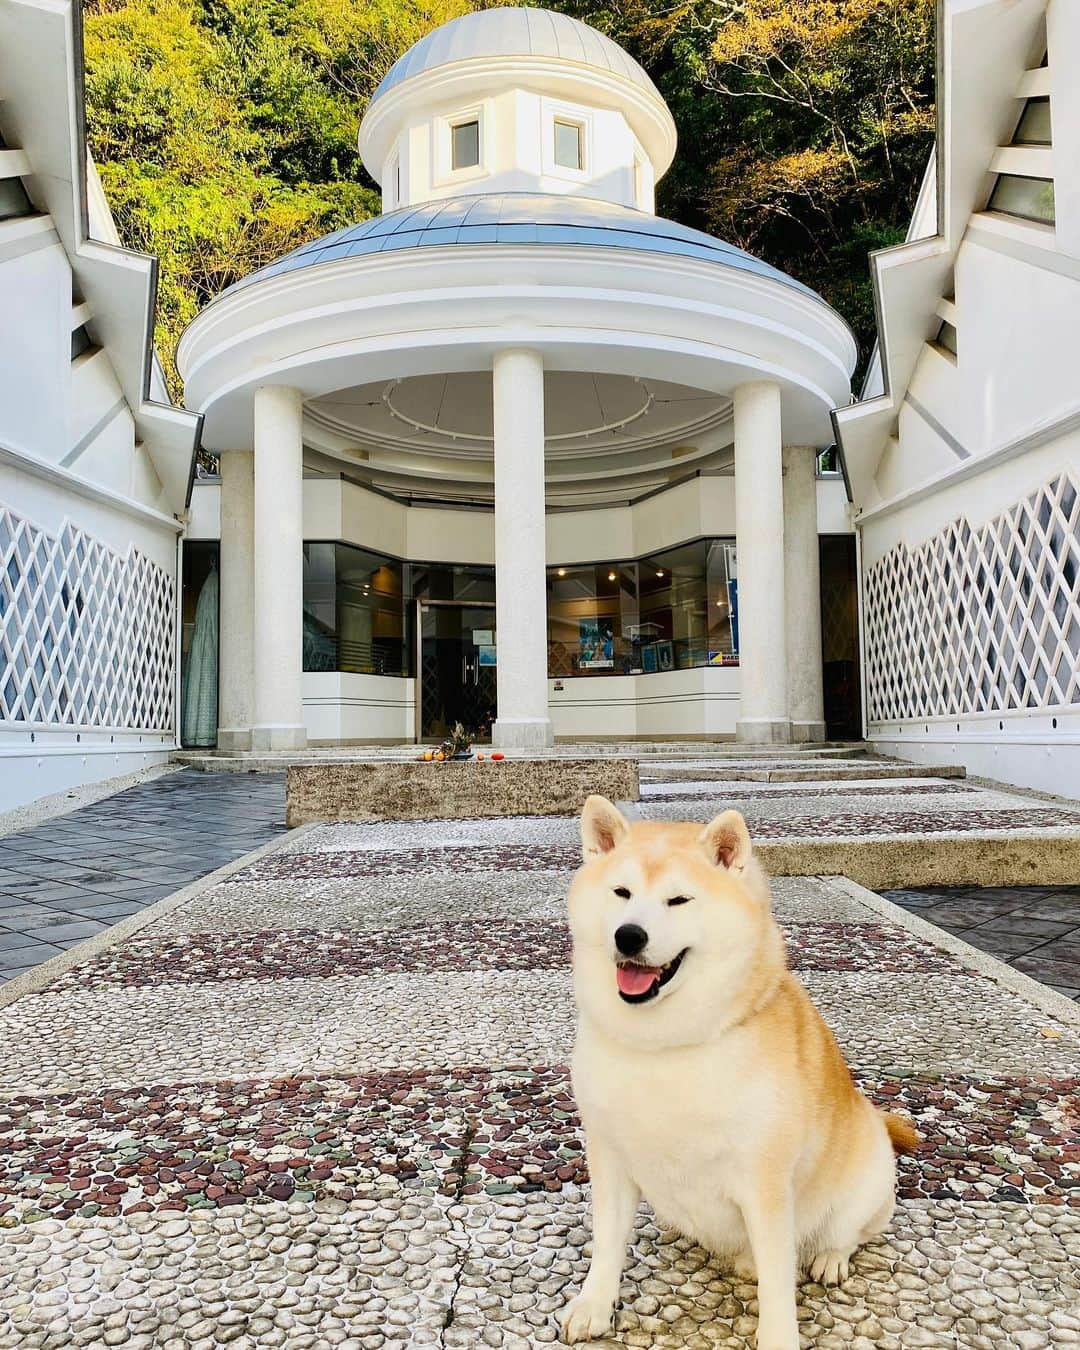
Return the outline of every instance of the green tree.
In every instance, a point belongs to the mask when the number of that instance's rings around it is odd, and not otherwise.
[[[486,3],[467,0],[89,0],[85,17],[89,140],[123,239],[162,260],[157,342],[176,393],[173,353],[181,328],[223,288],[303,242],[379,211],[379,196],[357,159],[356,132],[368,98],[394,60],[436,25]],[[874,331],[867,251],[902,239],[932,139],[933,0],[550,0],[623,44],[645,65],[669,103],[680,134],[680,154],[659,190],[658,209],[678,220],[721,234],[819,289],[851,322],[866,354]]]

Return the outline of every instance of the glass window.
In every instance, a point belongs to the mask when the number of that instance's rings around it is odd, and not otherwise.
[[[409,568],[411,575],[411,587],[410,594],[413,599],[452,601],[467,603],[487,603],[495,601],[495,575],[493,567],[478,565],[434,564],[412,563]]]
[[[641,666],[646,673],[705,665],[708,660],[708,622],[706,596],[706,568],[707,546],[703,540],[677,549],[643,559],[640,564]]]
[[[1049,98],[1028,99],[1014,136],[1014,144],[1023,145],[1051,145],[1051,115]]]
[[[636,565],[632,563],[606,563],[549,568],[547,577],[549,676],[556,677],[583,674],[594,675],[631,673],[636,667],[638,618]]]
[[[410,647],[405,598],[405,567],[399,561],[340,543],[304,543],[303,665],[306,671],[342,671],[369,674],[402,676],[409,673]]]
[[[72,361],[85,352],[93,345],[85,326],[80,326],[72,331],[71,338],[71,357]]]
[[[474,119],[451,126],[451,167],[455,170],[478,166],[480,162],[479,145],[479,120]]]
[[[730,539],[703,540],[634,562],[554,567],[548,570],[549,676],[655,673],[706,665],[737,664],[737,593],[734,543]]]
[[[557,165],[577,170],[583,169],[583,129],[580,124],[559,120],[554,122],[554,158]]]
[[[937,345],[955,356],[957,352],[957,331],[954,325],[946,321],[942,321],[935,339]]]
[[[29,199],[20,179],[15,177],[12,178],[0,178],[0,219],[4,219],[35,214],[35,209]]]
[[[1054,184],[1052,180],[1003,174],[998,177],[987,209],[1031,220],[1052,224],[1055,220]]]

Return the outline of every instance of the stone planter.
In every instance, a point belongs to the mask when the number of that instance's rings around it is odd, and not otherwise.
[[[614,800],[639,800],[638,762],[633,759],[548,759],[489,761],[401,762],[362,762],[295,765],[288,768],[286,823],[291,827],[312,822],[387,819],[415,819],[434,818],[473,819],[512,815],[576,815],[590,793],[600,793]]]

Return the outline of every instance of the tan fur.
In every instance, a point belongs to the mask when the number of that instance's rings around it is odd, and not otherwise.
[[[911,1154],[916,1152],[920,1140],[920,1136],[909,1121],[892,1113],[886,1112],[884,1115],[885,1125],[895,1152],[899,1155]]]
[[[786,961],[783,939],[771,912],[768,884],[753,854],[744,820],[736,811],[724,812],[708,825],[627,822],[610,802],[591,797],[581,819],[586,862],[574,879],[569,899],[579,1020],[573,1081],[585,1130],[593,1184],[594,1256],[589,1278],[563,1319],[569,1342],[605,1334],[612,1316],[633,1210],[644,1195],[663,1221],[731,1259],[742,1273],[758,1270],[761,1350],[798,1350],[794,1292],[798,1266],[808,1265],[813,1278],[833,1282],[846,1278],[850,1252],[888,1225],[894,1202],[894,1151],[911,1151],[918,1138],[908,1121],[880,1112],[857,1090],[835,1039]],[[649,933],[641,964],[664,968],[685,952],[670,978],[647,1002],[628,1002],[617,993],[615,931],[627,922]],[[671,897],[688,897],[685,905],[669,906]]]

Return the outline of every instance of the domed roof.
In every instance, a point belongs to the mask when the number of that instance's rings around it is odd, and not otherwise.
[[[550,194],[514,193],[501,195],[464,195],[404,208],[346,227],[297,249],[229,287],[233,292],[254,282],[308,267],[363,255],[434,246],[506,244],[564,245],[631,249],[650,253],[688,257],[756,274],[815,295],[812,290],[781,271],[738,248],[695,229],[621,205],[597,199]]]
[[[372,103],[395,87],[420,74],[456,62],[506,56],[532,56],[553,58],[606,70],[629,81],[661,100],[661,96],[645,70],[613,41],[587,25],[564,14],[533,8],[497,8],[468,14],[445,23],[419,41],[394,64],[372,95]]]

